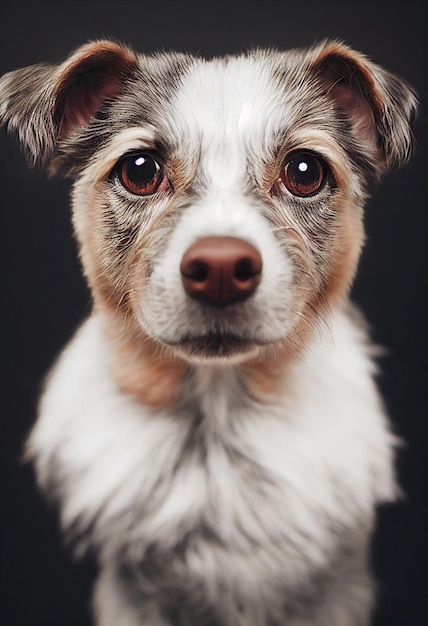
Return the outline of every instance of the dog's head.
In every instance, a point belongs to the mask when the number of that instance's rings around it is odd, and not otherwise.
[[[362,206],[372,183],[391,166],[404,164],[412,150],[409,120],[415,108],[415,96],[409,86],[341,43],[326,42],[309,50],[284,52],[260,51],[208,61],[187,55],[165,54],[140,57],[125,47],[109,42],[94,42],[79,49],[60,66],[39,65],[9,73],[0,81],[0,114],[2,122],[17,133],[31,160],[74,177],[73,217],[84,269],[93,293],[96,308],[119,334],[141,344],[166,347],[169,354],[187,359],[218,358],[247,359],[264,352],[266,346],[276,345],[282,352],[302,347],[318,316],[345,297],[352,280],[363,241]]]

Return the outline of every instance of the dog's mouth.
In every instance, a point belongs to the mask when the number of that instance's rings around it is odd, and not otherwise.
[[[236,334],[221,332],[214,332],[213,331],[200,334],[186,335],[179,340],[169,344],[180,352],[190,357],[202,359],[217,358],[228,358],[248,355],[264,344],[264,342]]]

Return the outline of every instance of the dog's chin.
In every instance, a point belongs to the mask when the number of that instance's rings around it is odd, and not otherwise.
[[[168,342],[168,344],[178,356],[187,360],[196,361],[216,361],[220,360],[237,361],[242,361],[256,356],[265,342],[229,333],[222,333],[211,332],[206,333],[187,335],[174,342]]]

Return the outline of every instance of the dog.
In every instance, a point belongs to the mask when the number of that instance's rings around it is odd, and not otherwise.
[[[59,65],[41,64],[7,73],[0,81],[0,120],[20,140],[31,163],[73,178],[73,222],[83,269],[93,297],[93,310],[62,353],[49,376],[40,402],[39,418],[26,444],[26,457],[33,462],[40,488],[58,503],[62,527],[80,555],[90,548],[98,556],[99,576],[94,589],[94,616],[98,626],[368,626],[377,595],[370,567],[370,540],[378,504],[397,497],[394,458],[396,443],[376,387],[375,353],[362,317],[347,298],[364,241],[363,206],[375,184],[388,169],[406,164],[412,152],[411,121],[418,103],[411,87],[344,43],[333,40],[299,51],[258,50],[209,60],[187,54],[169,53],[141,55],[114,41],[94,41],[82,46]]]

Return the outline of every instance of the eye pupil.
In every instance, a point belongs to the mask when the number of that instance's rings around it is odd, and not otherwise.
[[[315,155],[307,153],[295,155],[289,158],[284,167],[281,174],[282,181],[286,188],[294,195],[300,197],[306,197],[314,195],[320,191],[324,184],[326,167],[323,161]]]
[[[135,195],[139,195],[143,196],[153,194],[159,186],[162,179],[162,170],[159,164],[151,154],[145,154],[131,155],[123,158],[119,163],[117,167],[117,171],[119,179],[123,186],[130,192]]]

